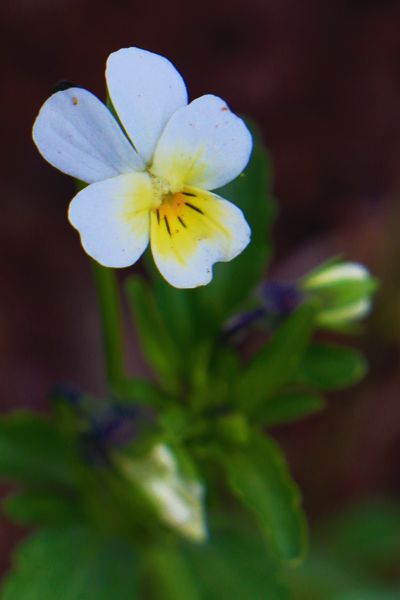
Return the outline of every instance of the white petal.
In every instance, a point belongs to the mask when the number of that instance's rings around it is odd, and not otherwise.
[[[137,48],[132,47],[119,50],[111,54],[108,59],[106,69],[106,75],[108,90],[115,109],[124,127],[139,153],[146,162],[150,162],[158,139],[165,125],[172,114],[179,108],[187,104],[187,93],[185,84],[181,76],[169,60],[159,55]]]
[[[43,105],[33,127],[33,139],[43,157],[51,164],[60,170],[87,183],[91,183],[121,174],[143,169],[143,163],[106,106],[95,96],[86,90],[79,88],[72,88],[53,94]]]
[[[164,204],[151,214],[151,230],[150,235],[152,253],[157,266],[164,278],[172,285],[178,288],[192,288],[208,284],[212,278],[212,267],[215,262],[231,260],[241,253],[250,241],[250,229],[240,209],[231,203],[212,194],[193,188],[186,188],[183,193],[174,194],[170,203]]]
[[[173,191],[179,191],[183,185],[190,185],[209,190],[219,188],[237,177],[247,165],[252,149],[252,137],[244,121],[232,113],[222,99],[211,95],[201,97],[175,112],[167,124],[157,145],[151,170],[155,174],[168,180]]]
[[[316,274],[306,278],[306,283],[307,287],[312,287],[330,285],[339,282],[344,282],[348,280],[353,280],[357,281],[366,280],[370,277],[370,275],[366,267],[361,264],[353,262],[344,262],[332,265],[322,269]]]
[[[325,326],[349,323],[352,321],[360,320],[368,315],[372,308],[372,302],[368,299],[362,299],[342,307],[326,309],[318,313],[317,317],[317,321],[319,325]]]
[[[102,265],[115,268],[129,266],[136,262],[147,246],[149,239],[149,211],[153,196],[150,178],[145,172],[123,175],[90,185],[77,194],[70,204],[69,213],[69,219],[72,224],[80,233],[82,245],[88,254]]]

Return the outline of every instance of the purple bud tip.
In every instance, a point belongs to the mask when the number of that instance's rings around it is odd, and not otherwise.
[[[297,288],[295,284],[291,284],[276,282],[264,282],[259,288],[257,294],[268,316],[282,317],[289,315],[299,306],[303,299],[302,295]]]

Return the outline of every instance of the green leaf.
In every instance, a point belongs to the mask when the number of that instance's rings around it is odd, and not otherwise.
[[[393,501],[378,499],[358,506],[354,506],[332,520],[322,531],[321,537],[326,546],[347,565],[353,563],[361,564],[368,573],[374,570],[379,573],[391,564],[397,567],[400,550],[400,506]]]
[[[144,558],[147,577],[144,581],[146,592],[151,591],[149,598],[156,600],[232,600],[249,600],[265,598],[269,600],[288,600],[289,596],[286,588],[280,580],[277,564],[272,560],[264,539],[258,531],[239,520],[237,515],[226,515],[223,519],[213,520],[209,540],[203,544],[158,545],[145,552]]]
[[[246,507],[255,513],[263,527],[273,549],[279,557],[293,564],[297,564],[304,556],[307,544],[307,530],[305,517],[300,505],[301,501],[298,489],[291,477],[284,457],[278,446],[271,438],[256,434],[247,447],[242,447],[235,451],[231,451],[224,464],[228,477],[228,481],[233,492]]]
[[[236,390],[238,402],[246,412],[250,413],[255,411],[266,399],[274,394],[291,381],[302,359],[314,329],[315,307],[313,303],[306,303],[290,316],[285,321],[275,333],[272,338],[252,359],[242,372],[238,382]]]
[[[326,553],[323,548],[317,546],[314,551],[300,568],[287,573],[296,600],[398,600],[400,587],[389,583],[380,575],[381,582],[371,571],[363,571],[344,561],[338,556],[334,556]]]
[[[135,557],[131,546],[117,539],[107,539],[84,527],[48,529],[34,535],[19,546],[15,558],[15,569],[7,576],[1,600],[109,600],[113,599],[124,600],[131,600],[138,597]]]
[[[300,392],[290,392],[278,395],[268,400],[263,406],[257,414],[257,420],[265,426],[273,426],[296,421],[310,415],[321,411],[325,406],[325,401],[322,397],[315,394]]]
[[[75,487],[74,453],[53,423],[48,419],[35,413],[23,412],[16,412],[0,418],[0,476],[7,479],[30,483],[37,483],[42,482],[71,487]]]
[[[77,520],[81,515],[77,499],[73,497],[69,498],[49,492],[32,490],[28,490],[11,495],[6,498],[3,504],[3,509],[11,520],[23,524],[32,524],[51,525],[62,522]]]
[[[125,401],[136,403],[149,405],[157,407],[165,407],[168,396],[156,385],[150,381],[143,378],[135,378],[137,377],[125,380],[118,385],[114,390],[115,395]]]
[[[362,354],[356,350],[347,347],[321,344],[313,344],[309,348],[304,356],[299,368],[297,376],[298,381],[307,384],[324,391],[342,389],[358,383],[365,376],[367,369],[366,361]]]
[[[295,598],[299,600],[387,600],[394,600],[400,597],[400,588],[398,578],[398,560],[400,549],[400,539],[398,533],[400,529],[400,510],[398,504],[392,501],[381,499],[353,506],[326,522],[320,530],[315,532],[314,539],[316,545],[308,558],[300,568],[289,573],[292,588],[295,592]]]
[[[145,574],[144,585],[149,594],[150,598],[157,600],[202,600],[199,590],[198,582],[192,572],[184,554],[174,545],[165,546],[160,544],[151,548],[145,552]]]
[[[200,546],[193,545],[185,548],[185,554],[201,590],[201,600],[254,600],[258,599],[279,600],[289,600],[287,588],[281,582],[277,566],[272,559],[264,539],[255,530],[244,525],[236,515],[227,516],[226,521],[230,520],[229,524],[219,524],[212,527],[208,543]]]
[[[166,327],[164,322],[157,308],[151,289],[142,278],[135,276],[129,278],[126,283],[126,291],[130,302],[140,338],[142,348],[145,355],[157,374],[169,385],[173,385],[176,376],[179,371],[181,358],[178,349]]]

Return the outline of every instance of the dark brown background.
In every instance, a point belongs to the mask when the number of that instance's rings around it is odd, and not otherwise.
[[[223,96],[235,111],[250,115],[260,123],[275,164],[275,192],[282,210],[276,227],[277,255],[273,268],[275,277],[299,274],[332,254],[345,251],[351,258],[365,261],[384,282],[363,343],[371,363],[371,377],[356,390],[331,398],[328,410],[319,416],[277,432],[288,453],[295,475],[303,489],[306,507],[311,517],[325,514],[349,502],[378,494],[395,495],[400,492],[400,414],[399,373],[400,287],[400,210],[397,197],[400,187],[400,2],[384,0],[221,0],[140,2],[132,0],[2,0],[0,42],[1,130],[0,391],[2,412],[18,406],[46,410],[46,394],[53,381],[74,381],[94,391],[102,390],[100,340],[94,294],[87,260],[66,217],[67,204],[73,193],[72,182],[44,162],[31,142],[31,127],[38,109],[58,80],[66,78],[104,95],[103,68],[108,53],[121,47],[135,45],[167,55],[185,76],[192,98],[208,92]],[[8,565],[9,547],[18,532],[3,521],[0,533],[0,566]],[[142,372],[146,367],[133,346],[131,353],[132,370]]]

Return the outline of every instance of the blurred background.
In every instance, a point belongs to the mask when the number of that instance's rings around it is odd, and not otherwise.
[[[39,155],[31,140],[31,128],[38,109],[59,80],[67,79],[105,97],[104,64],[109,53],[124,46],[138,46],[166,55],[184,75],[192,98],[210,92],[225,98],[233,110],[252,117],[261,127],[274,167],[274,191],[279,203],[279,216],[274,231],[276,252],[269,276],[291,280],[333,255],[344,253],[350,259],[363,261],[382,281],[375,309],[363,337],[355,341],[367,354],[371,371],[365,382],[351,391],[330,396],[328,410],[303,422],[275,430],[303,492],[306,510],[312,523],[358,503],[381,497],[399,500],[400,490],[400,190],[400,1],[393,0],[204,0],[194,3],[182,0],[142,2],[134,0],[0,0],[1,113],[0,324],[0,394],[2,411],[23,407],[47,411],[47,394],[54,381],[70,381],[99,394],[103,387],[99,325],[89,263],[65,214],[73,192],[73,182],[49,166]],[[22,532],[2,519],[0,529],[0,570],[8,567],[11,548]],[[149,372],[132,338],[129,350],[130,371],[143,374]]]

